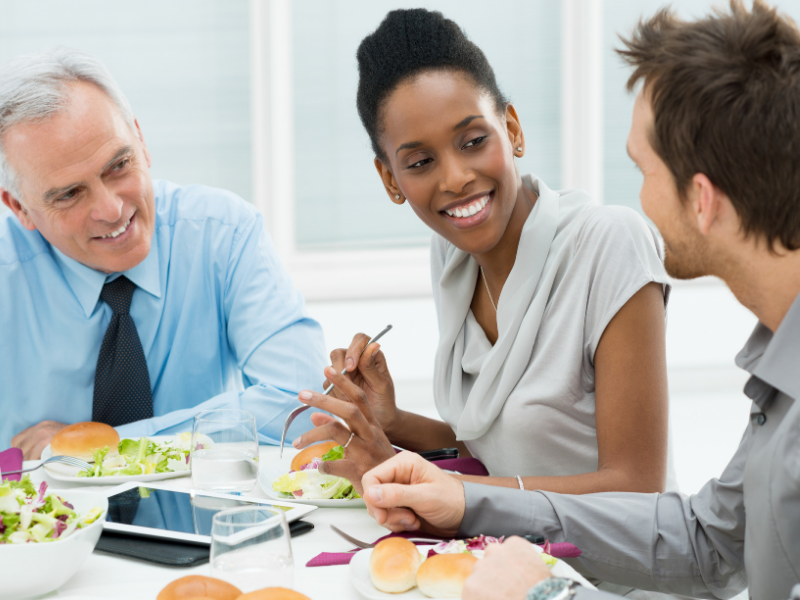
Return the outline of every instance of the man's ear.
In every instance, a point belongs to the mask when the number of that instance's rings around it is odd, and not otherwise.
[[[26,210],[16,197],[12,196],[10,192],[3,188],[0,188],[0,198],[5,205],[13,212],[25,229],[32,231],[36,230],[36,226],[30,218]]]
[[[512,146],[512,149],[515,156],[520,157],[524,156],[525,144],[524,135],[519,118],[513,105],[509,103],[506,108],[505,116],[506,120],[507,133]]]
[[[690,184],[689,197],[694,214],[697,221],[698,230],[705,236],[709,235],[711,229],[719,220],[722,207],[722,193],[710,180],[705,174],[699,173],[694,175]]]
[[[391,201],[399,205],[404,203],[406,198],[400,189],[393,175],[388,166],[383,163],[377,156],[374,160],[375,166],[387,192]]]
[[[134,119],[135,129],[136,127],[136,133],[142,145],[148,168],[150,168],[152,163],[151,156],[147,147],[144,139],[137,119]]]

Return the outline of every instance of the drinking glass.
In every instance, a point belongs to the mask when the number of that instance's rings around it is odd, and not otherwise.
[[[259,465],[258,458],[258,439],[254,415],[246,411],[226,409],[199,412],[194,418],[192,434],[191,459],[192,485],[195,489],[231,492],[251,490],[256,483]]]
[[[238,587],[245,593],[266,587],[278,586],[293,588],[293,561],[289,531],[284,513],[278,509],[259,506],[247,506],[222,511],[214,515],[212,523],[210,561],[211,576],[222,579]]]

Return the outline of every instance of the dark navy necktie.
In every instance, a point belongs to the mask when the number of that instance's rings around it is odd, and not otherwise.
[[[134,323],[129,313],[133,293],[136,287],[127,277],[122,276],[105,284],[100,297],[114,311],[100,348],[95,378],[92,420],[116,426],[152,417],[153,407],[149,376],[142,346]]]

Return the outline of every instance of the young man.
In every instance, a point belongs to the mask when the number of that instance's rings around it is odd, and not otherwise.
[[[643,209],[663,234],[666,250],[665,266],[672,277],[688,279],[711,274],[724,280],[740,302],[758,317],[759,323],[735,362],[752,375],[744,391],[753,401],[752,415],[739,448],[720,478],[708,482],[697,495],[611,493],[575,496],[483,486],[456,481],[414,455],[404,452],[366,474],[362,481],[369,509],[379,522],[396,530],[423,527],[461,536],[536,533],[555,541],[574,541],[584,552],[578,563],[584,573],[611,583],[686,596],[729,598],[748,586],[751,599],[786,600],[800,579],[800,168],[800,33],[793,22],[757,0],[750,12],[738,1],[731,2],[731,11],[684,23],[665,10],[639,26],[620,53],[635,69],[628,86],[643,82],[634,110],[627,150],[644,175],[641,198]],[[467,582],[463,598],[551,599],[567,596],[568,582],[549,579],[549,572],[525,541],[515,538],[489,551]],[[581,589],[580,598],[595,594]]]

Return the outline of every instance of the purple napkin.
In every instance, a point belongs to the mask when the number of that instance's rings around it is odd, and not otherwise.
[[[355,549],[348,552],[330,553],[332,552],[324,552],[313,558],[306,565],[306,567],[313,567],[343,565],[349,564],[355,554],[360,549]],[[559,558],[574,558],[581,556],[581,550],[570,543],[554,543],[550,545],[550,555]],[[390,533],[376,540],[374,544],[386,538],[395,537],[413,538],[420,537],[434,539],[438,539],[445,541],[449,539],[419,531],[411,531],[413,532]],[[430,545],[425,542],[414,542],[418,545]],[[460,459],[449,459],[454,461]]]
[[[479,460],[473,457],[460,457],[460,458],[431,461],[438,467],[445,470],[456,471],[461,474],[465,475],[482,476],[488,476],[489,472]]]
[[[15,481],[19,481],[21,477],[21,474],[16,474],[5,476],[2,475],[3,472],[18,470],[22,469],[23,461],[23,453],[21,449],[14,447],[12,447],[0,453],[0,479],[6,479]]]

